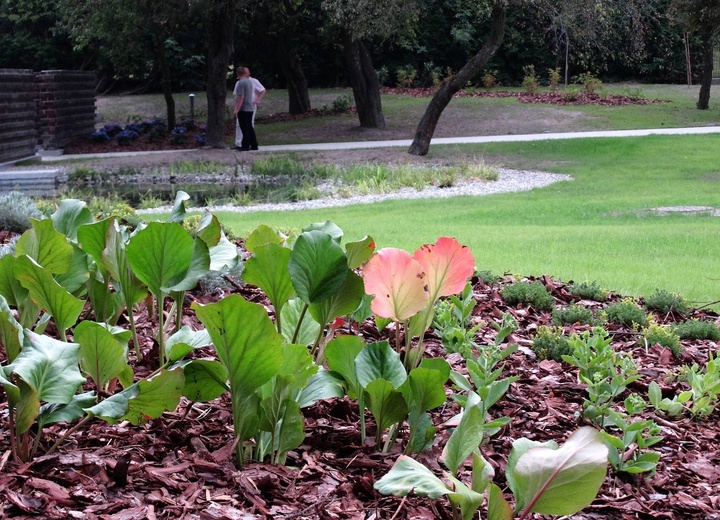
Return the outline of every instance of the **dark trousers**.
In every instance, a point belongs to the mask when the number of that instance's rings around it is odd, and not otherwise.
[[[241,147],[244,149],[258,149],[258,144],[252,121],[253,111],[238,111],[238,124],[242,133],[242,138]]]

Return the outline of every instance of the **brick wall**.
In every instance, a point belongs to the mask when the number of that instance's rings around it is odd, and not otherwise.
[[[38,73],[37,78],[37,89],[36,93],[38,122],[38,144],[45,149],[58,149],[79,137],[88,135],[94,131],[95,119],[95,72],[51,70]]]
[[[38,145],[45,149],[57,149],[78,138],[93,133],[95,122],[95,76],[94,72],[52,70],[36,73],[30,70],[19,69],[0,69],[0,163],[33,156]]]
[[[0,69],[0,163],[35,155],[36,119],[35,86],[36,75],[33,71],[20,69]]]

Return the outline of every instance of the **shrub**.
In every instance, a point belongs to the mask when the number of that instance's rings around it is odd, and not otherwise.
[[[557,361],[562,361],[562,355],[572,355],[573,348],[569,344],[566,338],[562,334],[562,328],[557,327],[539,326],[536,334],[531,338],[533,341],[532,348],[539,360],[551,359]]]
[[[408,65],[405,67],[398,67],[396,70],[397,85],[403,88],[409,88],[413,86],[417,75],[416,69],[412,65]]]
[[[196,130],[197,126],[194,120],[192,119],[186,119],[176,124],[176,127],[182,127],[186,129],[187,130],[192,131]]]
[[[676,327],[676,331],[680,339],[696,340],[703,339],[715,341],[720,341],[720,328],[713,323],[694,318],[680,323]]]
[[[644,98],[644,95],[642,89],[638,87],[636,88],[632,88],[626,84],[622,91],[623,95],[635,101]]]
[[[87,206],[96,220],[101,220],[107,218],[113,217],[119,220],[124,220],[131,225],[136,225],[140,222],[140,218],[136,215],[135,210],[117,195],[105,197],[94,197],[88,202]]]
[[[579,298],[601,302],[607,300],[607,291],[603,290],[597,283],[596,280],[590,283],[586,282],[570,282],[569,289],[570,293]]]
[[[136,140],[140,137],[139,133],[132,130],[124,130],[115,136],[120,146],[125,146]]]
[[[206,146],[206,133],[195,134],[195,143],[197,147],[201,147]]]
[[[594,316],[591,310],[581,305],[575,304],[553,310],[552,317],[552,322],[557,325],[573,324],[576,323],[591,325],[594,323]]]
[[[476,273],[479,278],[487,285],[492,285],[498,283],[502,278],[502,276],[494,274],[489,270],[481,270]]]
[[[577,83],[581,85],[583,93],[590,95],[597,93],[601,89],[602,85],[602,81],[598,78],[593,73],[589,72],[584,73],[579,75],[574,79],[574,83]]]
[[[520,304],[531,305],[539,310],[552,310],[553,306],[553,300],[552,296],[540,282],[536,281],[534,282],[519,282],[506,286],[500,293],[502,297],[508,305],[513,306]]]
[[[678,293],[670,293],[664,290],[656,290],[656,292],[645,298],[645,308],[650,311],[655,311],[661,314],[668,314],[672,311],[676,312],[682,315],[688,313],[688,302],[683,296]]]
[[[381,86],[386,86],[389,79],[390,74],[388,69],[386,65],[383,65],[380,69],[376,71],[377,77],[378,75],[378,80]]]
[[[561,71],[560,67],[548,69],[548,81],[549,87],[552,92],[556,92],[558,90],[561,78]]]
[[[149,126],[146,132],[148,141],[155,142],[161,140],[165,138],[167,134],[167,129],[164,121],[160,120],[155,120],[154,124]]]
[[[90,135],[92,141],[98,143],[105,143],[109,141],[110,137],[104,129],[100,129]]]
[[[563,96],[566,101],[574,101],[578,98],[580,91],[577,86],[573,85],[568,85],[564,91]]]
[[[644,335],[646,340],[649,345],[654,345],[658,344],[665,348],[668,348],[677,357],[683,349],[680,343],[680,338],[676,331],[668,325],[660,325],[652,318],[648,320],[648,325],[640,330]]]
[[[143,133],[143,127],[142,123],[128,123],[130,124],[126,124],[123,130],[125,131],[134,132],[138,134],[138,136]]]
[[[489,90],[498,86],[497,78],[498,70],[487,70],[483,73],[481,81],[484,87]]]
[[[353,99],[351,95],[341,95],[336,98],[333,102],[332,106],[332,110],[340,112],[344,112],[350,110],[352,107]]]
[[[187,129],[181,126],[177,126],[170,132],[170,140],[172,144],[183,144],[187,142]]]
[[[609,322],[619,325],[631,327],[636,326],[645,326],[647,322],[647,317],[644,310],[638,306],[633,298],[625,298],[618,302],[610,305],[605,310],[605,314]]]
[[[7,231],[19,233],[23,232],[31,227],[30,218],[38,219],[42,218],[42,213],[35,205],[32,199],[19,192],[13,191],[0,197],[0,229]]]
[[[536,95],[539,90],[539,83],[533,65],[529,65],[524,67],[523,68],[524,74],[524,78],[522,84],[523,91],[531,95]]]
[[[115,137],[119,133],[124,130],[123,129],[120,125],[116,124],[108,124],[103,126],[102,130],[111,138]]]

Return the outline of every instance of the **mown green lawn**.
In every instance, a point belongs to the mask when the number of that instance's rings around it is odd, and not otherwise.
[[[344,229],[349,240],[371,234],[380,247],[399,247],[411,250],[442,235],[453,236],[473,249],[478,268],[529,275],[550,274],[564,280],[597,281],[606,289],[633,295],[647,295],[659,288],[678,292],[697,302],[720,300],[720,217],[672,215],[662,217],[646,210],[664,206],[709,206],[720,209],[720,168],[717,152],[720,147],[720,136],[654,136],[638,138],[589,139],[462,146],[456,151],[485,157],[489,161],[500,157],[507,167],[533,168],[572,175],[574,180],[527,192],[463,198],[391,201],[323,210],[238,214],[220,213],[221,220],[241,235],[262,223],[286,229],[299,229],[312,222],[330,219]]]

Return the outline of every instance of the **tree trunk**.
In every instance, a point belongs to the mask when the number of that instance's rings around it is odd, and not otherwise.
[[[703,31],[702,38],[702,75],[699,96],[696,106],[698,110],[707,110],[709,106],[710,93],[713,75],[713,35],[712,31]]]
[[[207,8],[207,30],[208,46],[206,91],[208,107],[206,138],[207,145],[214,148],[226,148],[225,137],[226,102],[227,88],[227,71],[233,55],[233,27],[235,19],[235,2],[231,0],[213,0]]]
[[[491,29],[487,40],[480,50],[458,73],[443,84],[432,98],[417,128],[414,139],[408,151],[411,155],[426,155],[429,150],[429,146],[437,124],[442,113],[454,95],[490,61],[502,43],[505,28],[506,8],[503,1],[496,1],[493,6],[491,17]]]
[[[286,79],[289,98],[289,112],[292,114],[301,114],[311,110],[311,105],[309,95],[307,82],[300,62],[300,58],[288,37],[277,38],[276,47],[276,55],[282,72]]]
[[[373,65],[369,52],[362,41],[353,40],[349,33],[345,33],[343,37],[344,52],[349,74],[355,102],[361,127],[368,128],[385,128],[385,122],[381,104],[380,83]]]
[[[172,91],[172,86],[170,65],[165,52],[165,47],[164,40],[159,30],[155,27],[154,39],[155,51],[161,74],[162,80],[162,87],[164,98],[166,103],[167,125],[169,131],[173,130],[176,125],[176,118],[175,103]]]

